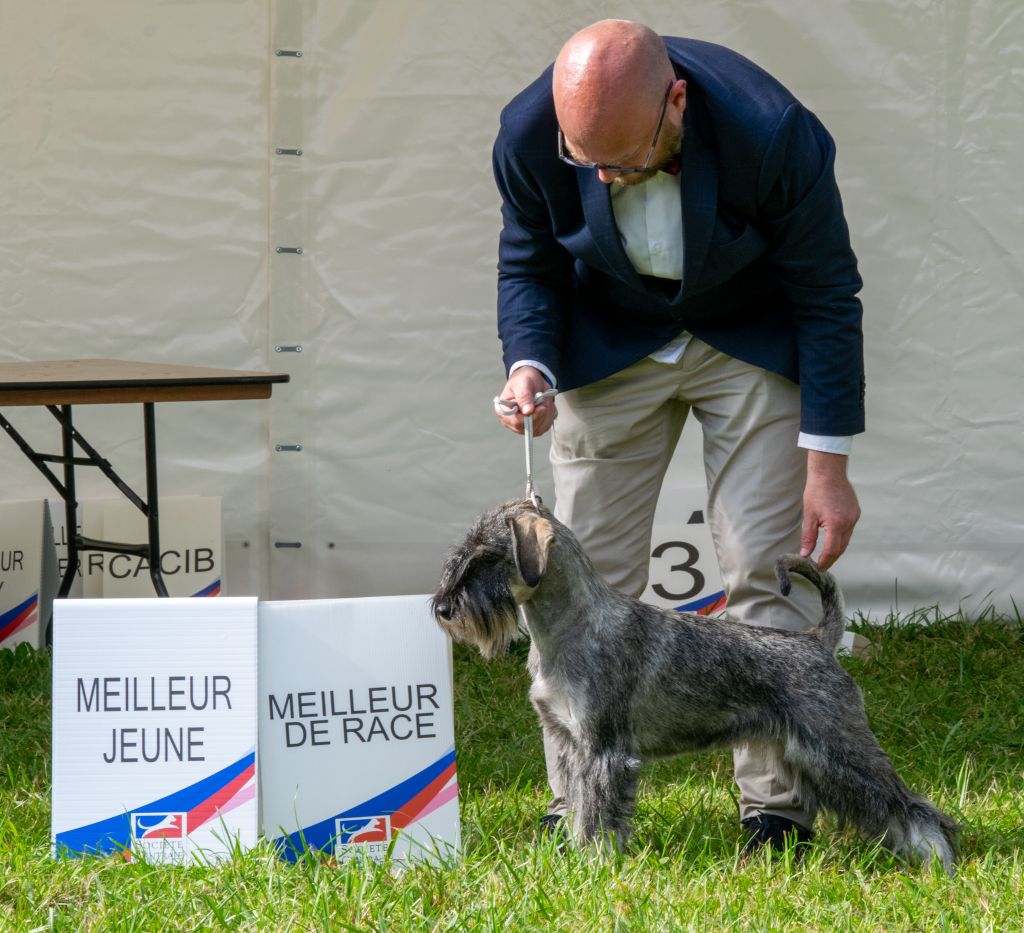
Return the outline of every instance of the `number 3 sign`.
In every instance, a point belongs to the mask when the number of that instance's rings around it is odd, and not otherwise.
[[[708,526],[705,521],[703,509],[694,509],[685,524],[654,523],[648,587],[640,598],[645,602],[665,608],[709,614],[725,608],[725,596]],[[695,490],[695,494],[702,495],[704,490]]]

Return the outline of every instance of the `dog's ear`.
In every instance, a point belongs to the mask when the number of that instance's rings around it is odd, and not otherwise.
[[[549,548],[555,537],[553,528],[548,520],[534,512],[523,511],[512,517],[508,521],[512,536],[513,560],[521,578],[528,587],[532,588],[537,586],[545,573]]]

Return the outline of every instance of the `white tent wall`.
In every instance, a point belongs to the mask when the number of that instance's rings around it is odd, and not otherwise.
[[[162,492],[224,497],[229,591],[278,598],[431,591],[443,554],[475,514],[523,489],[523,443],[497,426],[489,402],[503,382],[494,316],[498,202],[490,172],[490,149],[501,105],[545,67],[570,32],[602,16],[627,15],[667,32],[721,42],[763,64],[820,116],[838,141],[838,175],[864,280],[869,431],[855,441],[851,472],[865,514],[838,569],[850,610],[876,614],[925,606],[1013,609],[1023,552],[1024,453],[1017,338],[1023,260],[1019,172],[1012,155],[1024,138],[1021,112],[1024,15],[1015,1],[721,0],[701,4],[568,2],[229,0],[0,3],[0,359],[100,356],[289,371],[270,401],[157,406]],[[138,418],[130,411],[82,407],[78,419],[126,476],[142,476]],[[3,455],[4,499],[48,494],[41,478],[11,445]],[[688,427],[674,473],[682,484],[703,482],[694,427]],[[551,490],[543,440],[537,444],[539,490]],[[107,493],[97,480],[83,482],[82,497]],[[18,427],[43,416],[25,409]]]
[[[266,2],[142,3],[125,0],[0,2],[0,359],[118,358],[245,369],[266,369],[268,318],[268,64],[268,23]],[[267,576],[267,407],[260,401],[158,404],[156,420],[162,495],[199,494],[224,497],[229,545],[228,575],[236,592],[248,593]],[[75,424],[131,485],[144,490],[141,406],[78,406]],[[7,437],[3,437],[1,496],[10,499],[57,495]],[[60,450],[58,425],[43,409],[11,408],[4,413],[40,450]],[[117,496],[116,490],[95,471],[78,470],[80,499]]]

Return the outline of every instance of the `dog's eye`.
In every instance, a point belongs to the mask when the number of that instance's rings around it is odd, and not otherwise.
[[[471,567],[478,568],[498,565],[503,557],[502,553],[488,548],[480,547],[472,554],[467,562],[466,567]]]

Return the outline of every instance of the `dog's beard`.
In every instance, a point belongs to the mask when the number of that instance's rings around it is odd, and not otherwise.
[[[500,600],[485,607],[456,603],[445,616],[436,610],[439,599],[434,597],[434,617],[441,629],[455,640],[475,647],[487,661],[492,661],[508,651],[510,644],[520,636],[518,616],[513,599]]]
[[[447,619],[436,617],[440,627],[455,640],[475,647],[485,659],[490,660],[505,654],[512,642],[520,635],[517,617],[515,611],[502,608],[489,611],[485,616],[478,616],[464,612]]]

